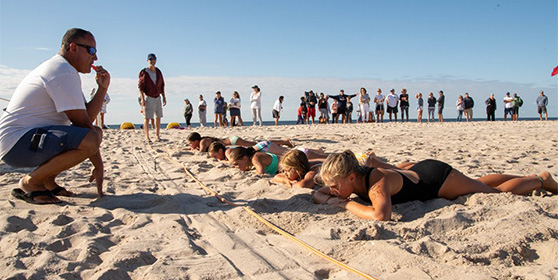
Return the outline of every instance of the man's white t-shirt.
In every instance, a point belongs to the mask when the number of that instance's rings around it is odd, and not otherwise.
[[[390,107],[397,107],[397,103],[399,99],[397,95],[393,94],[388,94],[387,97],[387,105]]]
[[[278,112],[280,112],[282,109],[282,103],[278,100],[276,100],[274,104],[273,109],[277,111]]]
[[[507,96],[503,98],[504,102],[508,101],[510,102],[505,103],[505,108],[513,108],[513,97],[509,96],[509,97]]]
[[[55,125],[71,125],[70,121],[64,112],[70,110],[86,110],[86,100],[81,87],[81,80],[78,71],[60,55],[56,55],[40,65],[26,76],[17,87],[5,111],[0,119],[0,158],[7,154],[10,150],[25,133],[34,128]]]

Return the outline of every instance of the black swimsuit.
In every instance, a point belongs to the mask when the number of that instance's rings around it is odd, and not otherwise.
[[[427,200],[438,198],[438,192],[448,176],[453,169],[451,166],[443,162],[435,160],[425,160],[415,164],[415,165],[408,170],[413,171],[419,176],[419,182],[416,184],[399,171],[393,170],[403,177],[403,184],[401,190],[397,193],[391,196],[392,204],[396,204],[416,200],[426,201]],[[366,197],[359,195],[360,198],[366,201],[370,201],[368,194],[370,188],[369,181],[370,174],[373,170],[373,168],[368,169],[365,177],[365,181],[367,193]]]

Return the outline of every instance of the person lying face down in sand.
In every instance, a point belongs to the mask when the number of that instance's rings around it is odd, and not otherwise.
[[[290,187],[295,187],[312,188],[316,185],[323,185],[322,182],[316,182],[315,177],[319,172],[325,158],[309,159],[305,153],[297,149],[292,149],[281,157],[279,165],[281,172],[276,175],[272,180],[272,182],[284,184]],[[380,167],[388,169],[404,169],[412,163],[405,163],[395,166],[386,163],[381,160],[373,153],[369,152],[370,153],[357,153],[357,159],[361,165],[372,167]]]
[[[231,149],[229,157],[229,162],[242,171],[248,171],[255,167],[257,174],[265,174],[276,175],[278,168],[279,156],[271,153],[265,152],[260,152],[256,151],[251,147],[247,148],[243,147],[236,147]]]
[[[278,145],[270,141],[261,141],[251,147],[258,152],[266,152],[281,156],[289,151],[289,149]],[[213,142],[209,147],[208,152],[210,157],[215,158],[219,160],[229,160],[230,148],[235,148],[233,147],[228,148],[220,142]],[[305,154],[308,158],[312,159],[316,159],[320,158],[324,159],[328,156],[321,150],[301,148],[296,148]]]
[[[327,187],[323,187],[314,193],[313,198],[314,203],[335,205],[341,208],[346,209],[361,218],[387,221],[391,219],[392,204],[402,203],[415,200],[425,201],[436,198],[456,199],[458,196],[476,193],[490,193],[509,192],[521,195],[525,195],[541,188],[556,194],[558,190],[558,184],[548,172],[542,172],[538,175],[521,176],[501,174],[492,174],[484,176],[476,180],[470,178],[443,162],[435,160],[424,160],[407,166],[408,170],[399,169],[371,168],[361,166],[352,152],[347,151],[330,155],[324,162],[320,171],[320,176]],[[353,193],[363,200],[372,203],[372,205],[364,205],[348,198]]]
[[[248,147],[256,145],[258,142],[251,141],[245,140],[237,136],[231,136],[227,138],[221,139],[216,138],[212,137],[202,137],[198,132],[191,132],[187,138],[191,150],[197,150],[203,152],[207,152],[209,147],[211,143],[216,141],[221,143],[226,146],[239,146]],[[293,143],[288,139],[283,140],[268,140],[276,144],[290,147],[294,147]]]

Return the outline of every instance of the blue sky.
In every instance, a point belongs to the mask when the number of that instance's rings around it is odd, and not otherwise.
[[[136,106],[128,106],[137,96],[137,72],[146,65],[146,55],[152,51],[158,55],[158,65],[166,77],[169,102],[163,122],[181,121],[182,98],[196,99],[200,93],[212,100],[214,91],[221,90],[227,100],[236,89],[244,99],[243,119],[250,119],[248,98],[251,84],[259,84],[264,94],[264,119],[271,120],[271,107],[278,95],[286,95],[284,119],[296,119],[297,98],[306,90],[312,89],[335,95],[341,87],[351,94],[363,86],[373,93],[378,86],[386,92],[391,88],[407,88],[411,94],[443,90],[447,93],[447,117],[455,116],[454,103],[458,95],[468,92],[477,100],[476,116],[484,115],[483,102],[493,91],[499,100],[506,91],[517,92],[526,100],[525,115],[535,116],[534,100],[542,88],[551,100],[550,114],[555,117],[558,112],[558,77],[550,77],[550,72],[558,63],[558,1],[244,1],[99,1],[93,2],[0,0],[0,97],[9,98],[24,74],[57,53],[63,33],[70,27],[79,27],[92,31],[97,40],[99,63],[108,69],[113,77],[110,91],[113,102],[109,107],[108,123],[141,122]],[[88,93],[94,85],[92,75],[83,75],[84,92]]]

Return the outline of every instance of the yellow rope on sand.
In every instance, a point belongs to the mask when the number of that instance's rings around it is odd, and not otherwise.
[[[159,152],[155,151],[149,142],[148,146],[153,152],[158,154],[162,154],[172,162],[181,167],[191,179],[195,181],[201,187],[210,194],[215,196],[218,200],[229,205],[234,206],[240,206],[247,212],[251,215],[274,231],[287,238],[293,241],[303,247],[309,250],[315,254],[337,265],[366,279],[373,280],[378,280],[378,279],[364,273],[330,257],[307,244],[302,241],[294,236],[288,233],[276,226],[271,223],[255,212],[247,206],[238,204],[231,202],[224,198],[220,196],[214,191],[206,186],[203,182],[199,181],[184,165],[175,159],[170,156],[167,152]]]

